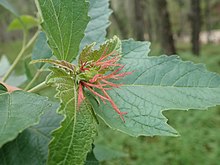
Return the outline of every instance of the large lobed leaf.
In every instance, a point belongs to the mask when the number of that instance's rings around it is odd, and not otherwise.
[[[121,88],[108,91],[121,111],[128,112],[125,116],[125,124],[121,121],[117,113],[115,113],[111,106],[102,104],[98,105],[93,100],[93,105],[96,109],[96,113],[111,127],[129,134],[133,136],[137,136],[144,135],[148,136],[159,135],[169,135],[174,136],[178,134],[175,130],[166,123],[167,119],[162,115],[162,111],[166,110],[179,109],[185,110],[194,109],[203,109],[220,104],[220,76],[214,73],[208,72],[203,65],[199,64],[196,65],[191,62],[185,62],[175,56],[148,57],[146,53],[149,52],[149,43],[143,43],[130,40],[123,42],[123,55],[121,63],[125,65],[124,71],[135,71],[132,75],[125,77],[120,83],[124,84]]]
[[[48,83],[54,84],[57,86],[58,94],[55,96],[60,99],[61,103],[61,107],[59,108],[59,112],[65,116],[64,120],[62,121],[61,125],[58,129],[53,132],[53,138],[49,146],[49,153],[48,164],[75,164],[79,165],[83,164],[86,159],[86,155],[91,149],[93,138],[96,133],[96,125],[95,120],[92,114],[92,108],[90,104],[86,101],[81,104],[80,109],[77,105],[77,88],[75,83],[71,76],[67,72],[62,69],[58,68],[52,68],[52,74],[48,78]]]
[[[9,142],[3,146],[0,150],[0,164],[3,165],[45,165],[46,163],[47,158],[48,154],[48,146],[50,139],[51,141],[51,137],[50,133],[59,126],[59,122],[61,121],[62,117],[56,113],[56,110],[59,105],[59,104],[52,102],[51,103],[52,105],[41,117],[40,123],[38,125],[32,126],[28,128],[18,135],[17,138],[10,142]]]
[[[84,33],[85,33],[85,35],[80,44],[80,52],[81,52],[83,48],[92,43],[95,42],[96,44],[95,43],[96,48],[105,41],[106,31],[106,30],[110,23],[109,18],[111,11],[108,7],[109,6],[109,2],[108,0],[104,0],[100,2],[99,0],[90,0],[90,5],[88,14],[90,18],[90,20],[88,24]],[[52,54],[51,50],[49,48],[47,49],[48,46],[46,42],[47,42],[46,36],[42,33],[40,33],[39,37],[35,45],[34,52],[35,52],[32,57],[35,57],[32,59],[42,59],[40,58],[42,55],[43,58],[47,56],[43,56],[45,53],[42,54],[42,53],[45,49],[47,51],[46,54]],[[43,46],[43,50],[41,53],[37,51],[36,50],[39,46]],[[41,65],[42,64],[37,64],[37,66]]]
[[[52,105],[47,99],[46,97],[38,96],[38,95],[25,92],[21,91],[16,91],[12,93],[6,93],[0,94],[0,147],[7,142],[12,140],[21,132],[25,129],[31,126],[36,124],[40,121],[40,117],[45,111],[49,109]]]
[[[89,7],[89,3],[84,0],[36,0],[38,9],[41,13],[43,23],[42,24],[43,29],[46,33],[48,38],[48,42],[54,54],[58,59],[65,60],[71,63],[75,59],[77,55],[79,50],[79,46],[84,34],[85,29],[89,21],[88,13]]]

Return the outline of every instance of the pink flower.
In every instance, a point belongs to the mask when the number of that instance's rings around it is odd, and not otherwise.
[[[85,98],[84,94],[83,93],[83,89],[84,87],[88,89],[89,91],[102,100],[105,105],[107,100],[111,105],[114,110],[119,114],[121,119],[125,122],[123,115],[127,114],[127,112],[121,112],[110,96],[108,95],[107,90],[111,90],[113,88],[118,88],[124,84],[116,84],[110,81],[113,80],[118,80],[128,75],[132,74],[132,72],[130,72],[118,73],[125,67],[121,64],[117,63],[120,59],[121,57],[116,51],[112,51],[112,52],[106,55],[107,48],[103,53],[101,57],[96,61],[92,61],[91,63],[86,62],[82,63],[81,61],[80,72],[83,73],[88,72],[94,68],[98,69],[97,70],[97,74],[96,74],[91,78],[88,81],[82,80],[79,81],[78,98],[78,108]],[[94,90],[95,88],[101,90],[102,94],[99,93]]]

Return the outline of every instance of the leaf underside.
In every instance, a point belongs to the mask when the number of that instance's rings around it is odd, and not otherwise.
[[[38,9],[41,13],[43,23],[42,24],[43,29],[48,37],[48,41],[49,45],[52,50],[54,55],[59,59],[64,60],[71,62],[75,59],[78,53],[80,43],[84,35],[84,31],[89,21],[88,12],[89,7],[89,3],[84,0],[54,0],[38,0],[37,3]]]
[[[9,93],[0,94],[0,147],[7,142],[12,140],[21,132],[25,129],[33,125],[37,124],[40,120],[40,116],[47,110],[51,107],[51,103],[48,101],[46,97],[38,96],[38,95],[25,92],[21,91],[16,91],[14,92],[9,94]]]
[[[95,136],[96,132],[96,124],[94,118],[92,114],[92,108],[90,104],[85,100],[81,105],[79,110],[77,104],[77,91],[75,83],[67,72],[59,68],[52,68],[52,74],[48,78],[48,83],[56,84],[58,92],[56,96],[60,99],[61,103],[61,107],[59,108],[58,112],[64,115],[65,117],[61,124],[59,128],[52,133],[53,138],[49,146],[49,153],[48,164],[80,164],[78,165],[84,164],[86,157],[87,153],[91,150],[91,146],[93,141],[93,137]]]
[[[122,87],[109,91],[110,96],[112,97],[119,108],[123,112],[129,112],[125,116],[125,123],[122,122],[119,117],[109,105],[104,105],[102,102],[99,106],[93,99],[92,102],[96,112],[109,126],[113,128],[134,136],[138,136],[143,135],[147,136],[160,135],[175,136],[179,134],[165,122],[168,120],[162,115],[162,111],[176,109],[186,110],[193,109],[203,109],[220,104],[220,76],[214,73],[207,71],[203,65],[199,64],[196,65],[191,62],[184,62],[176,56],[172,56],[148,57],[147,54],[149,51],[149,43],[145,42],[137,42],[132,40],[128,40],[123,42],[122,46],[123,56],[120,63],[126,65],[122,72],[131,71],[135,72],[131,75],[125,77],[120,83],[124,84]]]
[[[105,41],[106,34],[106,30],[110,24],[109,17],[112,11],[109,8],[109,0],[101,0],[103,1],[97,0],[88,0],[90,1],[90,5],[88,14],[91,19],[90,20],[85,31],[85,35],[80,45],[80,52],[86,46],[94,42],[96,42],[96,48]]]
[[[51,49],[49,47],[47,43],[47,41],[46,36],[44,32],[40,32],[37,39],[32,52],[32,60],[45,59],[49,59],[52,55]],[[42,67],[43,65],[42,63],[39,63],[35,64],[38,69]]]

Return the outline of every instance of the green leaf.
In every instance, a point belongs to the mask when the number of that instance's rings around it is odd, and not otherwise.
[[[90,0],[90,5],[88,14],[90,18],[90,20],[87,26],[85,31],[85,35],[80,45],[80,51],[81,53],[82,49],[88,45],[91,45],[91,43],[94,43],[95,48],[97,48],[105,41],[106,31],[107,28],[110,24],[109,17],[112,11],[108,8],[109,6],[109,0],[104,0],[100,1],[96,0]],[[46,46],[47,46],[46,42],[45,45]]]
[[[99,163],[99,161],[109,161],[114,159],[125,158],[123,157],[128,157],[129,155],[123,152],[108,148],[108,147],[102,145],[96,144],[97,145],[93,145],[93,150],[87,155],[87,159],[85,164],[88,165],[98,165]]]
[[[91,19],[90,20],[85,31],[85,35],[80,45],[80,50],[82,50],[85,46],[90,44],[94,42],[96,42],[96,48],[105,41],[106,34],[106,30],[107,28],[110,24],[109,17],[111,13],[111,11],[109,8],[109,0],[101,0],[103,1],[97,0],[90,0],[90,5],[88,14]]]
[[[44,32],[40,32],[37,39],[33,49],[32,56],[32,60],[45,59],[49,59],[52,55],[51,49],[49,47],[47,43],[47,41],[46,36]],[[41,63],[37,63],[36,65],[38,69],[42,67],[44,65]]]
[[[92,114],[92,108],[86,99],[81,105],[79,110],[77,106],[77,88],[74,81],[71,76],[65,70],[58,68],[51,68],[52,72],[49,76],[47,80],[49,84],[56,84],[58,92],[56,96],[60,99],[61,103],[61,107],[59,108],[58,112],[64,115],[65,117],[61,124],[59,128],[53,132],[53,138],[49,146],[49,151],[48,164],[75,164],[79,165],[83,164],[86,159],[86,155],[91,149],[91,145],[93,141],[93,137],[95,136],[96,132],[96,125],[95,120]]]
[[[85,165],[99,165],[99,162],[96,158],[94,154],[94,144],[92,144],[92,149],[87,155],[86,162],[85,160]]]
[[[42,26],[48,38],[49,45],[51,48],[54,54],[58,59],[65,60],[71,63],[75,59],[77,55],[79,50],[79,46],[84,34],[85,29],[89,21],[88,13],[89,7],[89,3],[84,0],[59,0],[55,1],[49,0],[38,0],[37,3],[38,9],[41,13],[42,19],[43,21]]]
[[[1,5],[8,10],[13,14],[16,16],[18,16],[18,13],[12,5],[6,0],[0,0],[0,5]]]
[[[34,75],[34,73],[32,73],[33,71],[34,68],[35,70],[34,66],[30,66],[31,55],[29,55],[25,57],[24,62],[24,66],[25,74],[27,78],[27,80],[31,81],[33,79]]]
[[[40,117],[47,109],[51,107],[51,103],[48,103],[47,98],[34,94],[21,91],[16,91],[12,93],[8,93],[0,94],[0,136],[0,147],[5,143],[12,140],[22,131],[30,126],[34,125],[38,123],[40,119]]]
[[[125,157],[129,157],[127,156],[129,155],[123,152],[108,148],[108,147],[102,145],[98,145],[96,144],[93,152],[94,152],[95,157],[100,161],[105,161],[110,160],[117,159]]]
[[[56,110],[59,105],[59,104],[52,102],[48,102],[52,104],[52,105],[41,117],[40,123],[38,125],[32,126],[28,128],[18,135],[17,138],[10,142],[9,142],[2,146],[0,150],[0,164],[3,165],[45,165],[46,163],[47,158],[48,154],[48,146],[49,142],[51,139],[51,134],[50,136],[51,131],[55,129],[59,126],[59,122],[61,121],[62,117],[56,113]]]
[[[19,16],[19,18],[16,18],[9,24],[8,29],[9,31],[18,30],[22,30],[24,29],[24,25],[27,31],[28,30],[34,27],[37,27],[39,25],[39,21],[35,18],[33,16],[27,15],[21,15],[23,16]]]
[[[6,87],[1,83],[0,84],[0,94],[3,93],[7,92],[8,91]]]
[[[6,55],[2,55],[0,58],[0,67],[1,65],[0,73],[0,77],[4,77],[3,76],[7,71],[10,67],[10,62],[8,60]]]
[[[89,45],[84,48],[81,53],[79,57],[79,59],[78,63],[80,64],[82,61],[82,63],[94,60],[95,61],[97,61],[103,54],[107,54],[105,55],[112,53],[113,51],[117,51],[120,55],[121,51],[121,43],[120,39],[116,36],[115,35],[112,39],[106,40],[104,44],[102,44],[98,50],[94,50],[93,48],[95,44],[95,43]]]
[[[133,75],[126,76],[120,83],[124,84],[123,86],[117,89],[109,90],[109,94],[114,100],[116,104],[122,112],[128,112],[128,114],[124,115],[125,123],[121,122],[119,115],[114,111],[110,105],[101,103],[100,106],[93,100],[93,105],[96,110],[96,112],[109,126],[113,128],[134,136],[138,136],[143,135],[147,136],[160,135],[168,135],[174,136],[179,134],[165,122],[168,120],[162,115],[162,111],[176,109],[184,110],[195,109],[203,109],[220,104],[220,76],[214,73],[207,71],[203,65],[199,64],[194,64],[191,62],[184,62],[176,56],[147,57],[145,53],[149,51],[149,44],[145,43],[145,47],[143,47],[143,43],[130,40],[123,42],[123,56],[120,62],[125,65],[123,72],[130,71],[134,71]]]

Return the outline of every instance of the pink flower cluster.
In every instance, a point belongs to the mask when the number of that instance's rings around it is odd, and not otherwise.
[[[84,87],[88,89],[89,91],[102,100],[105,105],[107,100],[111,105],[114,110],[119,114],[121,119],[125,122],[123,115],[128,113],[126,112],[121,112],[115,103],[112,99],[107,92],[107,90],[111,90],[113,88],[117,88],[121,86],[123,84],[116,84],[111,82],[111,80],[118,80],[128,75],[132,74],[132,72],[120,72],[124,67],[123,65],[118,63],[121,57],[117,51],[112,51],[111,53],[107,54],[106,55],[107,50],[105,50],[100,58],[96,61],[92,61],[91,63],[86,63],[88,62],[81,63],[80,70],[81,73],[92,70],[90,69],[93,68],[98,68],[98,73],[96,74],[90,79],[88,81],[82,80],[79,81],[78,98],[78,108],[85,98],[84,94],[83,93],[83,89]],[[100,90],[102,94],[98,93],[93,89],[96,88]],[[107,69],[107,74],[102,74],[106,72]],[[114,68],[113,70],[112,72],[112,68]]]

